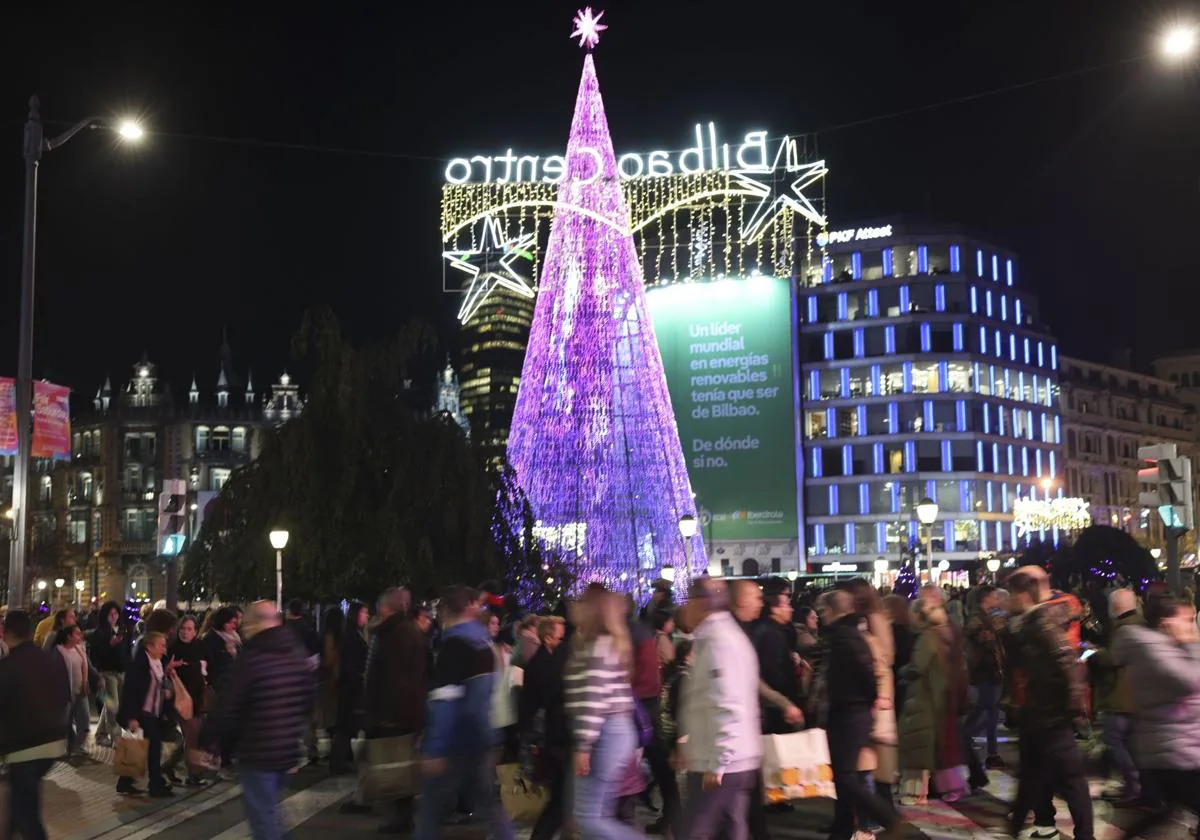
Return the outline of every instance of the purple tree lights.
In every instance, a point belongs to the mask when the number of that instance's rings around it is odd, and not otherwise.
[[[617,589],[646,589],[667,565],[676,569],[676,587],[684,588],[692,575],[703,573],[708,563],[701,536],[692,537],[690,570],[678,520],[696,512],[658,348],[647,310],[641,274],[591,53],[586,56],[565,158],[566,176],[561,180],[508,446],[508,456],[537,520],[533,533],[549,550],[576,561],[576,581],[599,580]]]

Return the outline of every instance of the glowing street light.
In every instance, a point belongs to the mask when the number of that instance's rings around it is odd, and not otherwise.
[[[690,575],[692,563],[691,551],[691,543],[692,537],[697,533],[698,523],[696,517],[690,514],[684,514],[678,521],[678,526],[684,542],[685,554],[685,573]],[[667,577],[664,573],[663,578],[674,583],[674,568],[671,571],[671,577]]]
[[[17,453],[13,474],[13,506],[16,510],[13,546],[9,561],[8,604],[18,603],[24,591],[24,577],[27,552],[30,467],[32,440],[33,390],[32,369],[38,188],[38,170],[43,156],[65,144],[85,128],[111,130],[124,140],[139,140],[144,133],[140,125],[131,119],[116,124],[103,117],[88,117],[78,122],[57,137],[45,138],[40,112],[40,100],[36,95],[30,98],[28,117],[24,127],[23,157],[25,162],[25,179],[21,295],[19,322],[19,338],[14,413],[17,418]]]
[[[1178,24],[1168,29],[1161,38],[1161,52],[1167,59],[1175,61],[1186,59],[1192,57],[1196,51],[1198,39],[1197,27],[1193,25]]]
[[[938,516],[939,510],[938,504],[928,497],[924,497],[917,505],[915,509],[918,520],[922,527],[924,534],[925,549],[930,582],[934,582],[934,568],[932,556],[932,526]]]
[[[288,531],[283,529],[274,529],[269,534],[269,542],[276,552],[277,609],[281,614],[283,609],[282,600],[283,572],[282,553],[288,542],[290,536]]]
[[[118,125],[117,132],[124,140],[136,142],[142,140],[145,134],[144,130],[140,123],[132,120],[124,120]]]

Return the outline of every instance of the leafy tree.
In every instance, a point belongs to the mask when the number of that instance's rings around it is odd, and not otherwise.
[[[357,349],[346,345],[335,318],[325,309],[308,313],[292,347],[300,365],[311,372],[311,386],[302,415],[268,434],[257,461],[230,477],[187,556],[182,586],[194,598],[250,599],[274,594],[274,555],[266,536],[272,528],[285,527],[291,534],[284,558],[284,595],[319,600],[374,597],[384,587],[404,583],[422,598],[445,584],[497,577],[512,555],[525,559],[512,534],[495,530],[499,515],[523,503],[513,497],[514,486],[503,470],[492,470],[452,421],[432,415],[414,399],[407,382],[436,346],[431,329],[419,323],[407,325],[392,341]]]

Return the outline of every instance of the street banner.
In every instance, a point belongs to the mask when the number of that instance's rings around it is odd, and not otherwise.
[[[15,456],[18,451],[18,440],[15,407],[15,401],[16,391],[14,378],[0,377],[0,455]]]
[[[71,456],[71,445],[69,404],[70,388],[36,380],[34,384],[34,424],[31,454],[35,458],[47,458],[59,460],[69,460]]]

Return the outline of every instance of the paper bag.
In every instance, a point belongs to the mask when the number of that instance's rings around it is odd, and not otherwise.
[[[497,775],[500,787],[502,804],[512,821],[531,823],[537,821],[549,800],[549,791],[522,777],[520,764],[501,764],[497,768]]]
[[[146,776],[148,771],[148,758],[149,742],[138,735],[122,732],[114,750],[113,771],[116,776],[138,779]]]
[[[834,797],[833,776],[825,731],[821,729],[811,729],[800,732],[763,736],[763,777],[765,801],[769,804],[805,798]]]
[[[174,707],[177,714],[182,721],[190,721],[194,716],[194,708],[192,699],[190,694],[184,685],[181,679],[176,673],[172,672],[170,677],[174,695]]]
[[[406,735],[393,737],[368,739],[365,743],[364,758],[359,765],[359,801],[364,804],[382,800],[409,799],[415,797],[419,791],[418,766],[414,748],[415,735]]]

